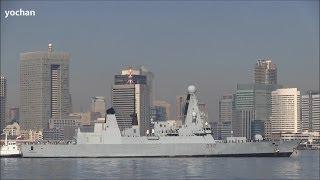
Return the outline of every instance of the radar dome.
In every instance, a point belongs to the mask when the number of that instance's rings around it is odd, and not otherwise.
[[[262,135],[258,134],[255,134],[254,139],[257,141],[262,141],[263,139]]]
[[[196,91],[196,87],[194,85],[190,85],[189,87],[188,85],[188,93],[195,93]]]

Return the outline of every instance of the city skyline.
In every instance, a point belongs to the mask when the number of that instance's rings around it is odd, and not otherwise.
[[[19,104],[19,75],[18,71],[19,63],[19,54],[26,51],[32,51],[45,50],[48,43],[53,43],[57,51],[65,51],[71,53],[70,70],[70,87],[75,111],[79,111],[80,106],[87,109],[91,96],[107,96],[107,106],[111,105],[110,101],[111,87],[113,83],[113,75],[118,73],[118,70],[130,66],[145,65],[155,76],[156,86],[155,90],[156,98],[166,100],[175,107],[175,96],[185,93],[185,88],[190,84],[195,84],[198,88],[200,101],[206,104],[209,110],[209,118],[216,121],[218,116],[218,102],[221,95],[235,92],[237,83],[253,83],[253,67],[257,60],[270,57],[277,66],[278,72],[278,84],[290,87],[297,87],[302,93],[308,90],[318,90],[319,60],[318,24],[319,20],[317,2],[293,2],[289,4],[284,2],[251,2],[229,3],[215,2],[197,3],[193,2],[173,3],[158,2],[152,3],[143,2],[123,4],[112,2],[102,2],[95,5],[90,4],[97,12],[87,9],[87,3],[79,3],[79,5],[69,2],[64,6],[52,3],[1,2],[2,9],[23,8],[33,8],[37,10],[37,17],[9,17],[5,19],[1,18],[1,71],[7,78],[8,89],[7,100],[8,107]],[[59,15],[49,9],[46,3],[61,10]],[[65,15],[71,8],[75,8],[73,16]],[[80,28],[83,24],[78,19],[82,19],[90,25]],[[26,32],[34,32],[37,36],[29,37]],[[80,13],[85,9],[90,13],[86,15]],[[42,24],[40,30],[34,28]],[[25,32],[18,30],[25,27]],[[82,87],[83,81],[87,85]],[[30,23],[34,25],[25,26]]]

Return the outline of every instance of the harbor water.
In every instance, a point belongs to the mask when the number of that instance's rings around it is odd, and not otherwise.
[[[95,179],[319,179],[319,155],[320,151],[314,150],[295,151],[290,158],[284,157],[268,157],[264,158],[246,157],[239,157],[235,158],[227,157],[214,158],[210,157],[194,158],[104,158],[1,158],[1,179]]]

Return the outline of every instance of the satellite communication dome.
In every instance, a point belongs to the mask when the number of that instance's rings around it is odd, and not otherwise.
[[[188,85],[188,93],[195,93],[196,91],[196,87],[194,85],[190,85],[189,87]]]
[[[254,139],[257,141],[262,141],[263,139],[263,137],[259,134],[255,134]]]

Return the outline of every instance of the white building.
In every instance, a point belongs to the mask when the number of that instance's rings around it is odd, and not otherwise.
[[[271,115],[271,132],[272,134],[281,133],[296,133],[301,132],[300,127],[300,91],[297,90],[297,88],[281,88],[283,89],[278,89],[272,92],[271,102],[272,106]]]

